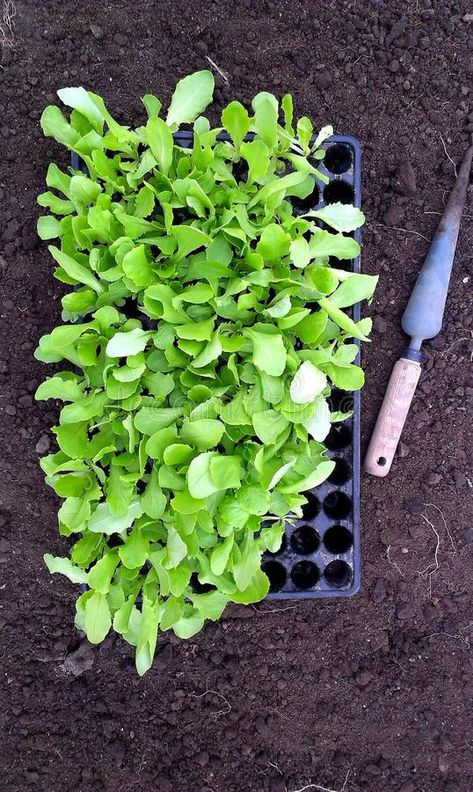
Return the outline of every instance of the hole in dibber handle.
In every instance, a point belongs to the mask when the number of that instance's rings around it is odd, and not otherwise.
[[[396,451],[419,378],[421,367],[419,361],[402,358],[395,363],[364,460],[364,471],[382,478],[388,474]]]

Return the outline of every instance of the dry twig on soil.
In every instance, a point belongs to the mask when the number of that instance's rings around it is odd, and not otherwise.
[[[425,515],[421,514],[422,519],[428,524],[434,533],[436,538],[436,543],[434,551],[434,560],[423,570],[418,572],[421,575],[428,573],[429,579],[429,598],[432,594],[432,576],[439,568],[438,554],[441,542],[440,536],[437,530],[433,524]]]
[[[345,777],[343,784],[341,788],[337,790],[331,789],[315,783],[308,784],[299,789],[295,790],[291,790],[291,792],[304,792],[311,789],[317,790],[320,792],[345,792],[347,785],[348,780],[351,770],[348,770]]]
[[[3,49],[11,49],[14,44],[13,21],[17,11],[16,7],[12,0],[3,0],[2,7],[0,25],[0,47]]]

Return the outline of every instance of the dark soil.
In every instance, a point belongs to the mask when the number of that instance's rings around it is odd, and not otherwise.
[[[136,676],[129,647],[110,638],[98,649],[81,644],[73,628],[74,587],[48,574],[40,558],[45,551],[65,552],[56,530],[57,500],[43,482],[37,461],[53,441],[47,430],[56,417],[48,404],[34,404],[32,394],[46,370],[31,357],[38,338],[58,321],[61,286],[52,279],[51,259],[35,237],[36,195],[42,190],[48,161],[61,155],[56,145],[40,136],[39,114],[60,86],[82,84],[103,95],[115,115],[131,124],[144,115],[138,97],[150,91],[167,101],[176,78],[213,62],[228,75],[228,84],[217,74],[217,104],[234,97],[246,102],[259,90],[294,93],[298,111],[360,138],[364,147],[365,271],[382,273],[373,311],[373,342],[364,352],[368,383],[362,400],[365,444],[391,368],[404,343],[398,321],[455,176],[443,147],[458,162],[473,128],[473,18],[470,0],[401,2],[265,2],[128,1],[75,3],[55,0],[17,0],[12,37],[5,44],[0,75],[0,135],[4,142],[0,196],[2,429],[0,543],[2,609],[0,619],[4,683],[1,699],[1,790],[55,792],[249,792],[294,790],[309,784],[347,792],[468,792],[473,789],[471,717],[471,552],[473,545],[471,494],[472,315],[471,310],[472,193],[470,187],[442,333],[426,346],[425,368],[395,465],[387,480],[366,478],[363,483],[363,581],[361,594],[351,600],[277,603],[230,609],[224,618],[187,642],[164,638],[153,670],[142,680]]]

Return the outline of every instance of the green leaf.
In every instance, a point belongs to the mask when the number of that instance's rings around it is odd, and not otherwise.
[[[142,97],[143,106],[145,106],[148,116],[149,117],[155,116],[159,115],[162,105],[161,101],[153,94],[147,94]]]
[[[210,103],[213,97],[214,83],[214,78],[212,73],[208,70],[202,70],[189,75],[182,79],[178,82],[172,97],[167,116],[166,123],[170,126],[179,125],[183,123],[192,123],[198,115],[202,113]]]
[[[374,276],[359,274],[354,274],[339,285],[335,292],[331,295],[330,300],[331,304],[341,308],[347,307],[363,300],[370,300],[373,295],[375,289],[378,281],[378,276]]]
[[[302,237],[290,242],[290,254],[291,260],[295,267],[302,269],[306,267],[309,263],[311,258],[309,245],[306,239]]]
[[[142,506],[138,500],[132,501],[124,515],[117,517],[112,514],[109,504],[105,502],[99,503],[92,515],[88,523],[88,529],[95,533],[102,533],[108,535],[116,533],[121,533],[130,527],[133,523],[143,512]]]
[[[160,487],[158,481],[158,474],[154,465],[148,483],[142,496],[141,497],[141,505],[145,514],[146,514],[154,519],[159,519],[163,514],[166,507],[167,499]]]
[[[106,553],[101,559],[97,561],[87,574],[87,583],[89,587],[102,594],[108,594],[109,590],[110,590],[111,580],[119,559],[115,553]]]
[[[215,455],[210,460],[209,469],[211,478],[218,490],[230,488],[236,488],[240,486],[241,460],[239,456],[229,456]]]
[[[191,599],[196,609],[202,618],[214,621],[218,620],[222,615],[225,608],[228,603],[228,597],[223,593],[219,591],[211,591],[201,594],[193,594]]]
[[[57,94],[63,103],[70,107],[74,108],[84,116],[98,133],[102,135],[103,126],[105,119],[104,115],[96,104],[92,98],[91,94],[82,87],[73,87],[71,88],[65,88],[57,90]]]
[[[105,595],[98,592],[93,592],[91,596],[87,599],[85,606],[85,623],[84,625],[88,640],[93,644],[97,644],[103,641],[111,627],[111,620],[110,609]]]
[[[358,242],[351,237],[345,236],[342,234],[334,234],[322,229],[314,228],[309,244],[310,252],[312,258],[318,257],[333,256],[343,260],[352,259],[358,256],[360,252],[360,246]]]
[[[242,508],[250,514],[261,516],[265,515],[268,512],[270,504],[270,494],[257,485],[244,485],[237,493],[236,497],[239,504]]]
[[[258,135],[266,144],[272,150],[276,145],[278,137],[277,125],[278,119],[278,103],[276,99],[273,95],[266,92],[261,92],[254,97],[252,102],[252,106],[255,113],[254,122],[255,128]]]
[[[80,139],[80,133],[71,127],[58,107],[51,105],[46,107],[41,116],[40,123],[43,132],[46,137],[52,137],[69,148],[73,148]]]
[[[162,173],[168,174],[172,164],[173,156],[173,137],[168,125],[161,119],[156,116],[149,117],[146,127],[146,137],[153,155]]]
[[[182,560],[187,556],[187,546],[173,526],[169,526],[166,545],[167,555],[167,560],[165,565],[167,569],[171,569],[177,567]]]
[[[214,575],[219,576],[223,574],[227,566],[234,543],[234,535],[232,534],[225,538],[223,542],[219,542],[212,551],[210,559],[210,564],[211,570]]]
[[[178,243],[177,258],[181,259],[203,246],[207,245],[210,241],[210,237],[203,231],[197,227],[186,225],[172,226],[172,233]]]
[[[222,347],[218,333],[214,333],[212,338],[206,345],[200,354],[193,360],[192,364],[193,368],[202,368],[208,365],[219,357],[222,352]]]
[[[165,602],[161,610],[160,623],[160,628],[164,631],[169,629],[182,617],[183,611],[183,603],[172,595]]]
[[[245,331],[245,334],[251,339],[253,347],[253,354],[252,358],[256,367],[262,371],[272,376],[279,376],[283,374],[286,366],[287,354],[282,335],[272,325],[265,325],[257,323],[254,327]]]
[[[106,487],[106,500],[110,508],[111,513],[115,516],[123,516],[127,511],[133,497],[135,489],[133,482],[126,479],[124,469],[116,465],[112,465],[110,469],[110,475]]]
[[[229,595],[230,601],[237,603],[246,604],[260,601],[269,593],[269,580],[262,570],[258,569],[251,579],[247,587],[243,591],[239,591]]]
[[[118,553],[121,561],[126,568],[131,569],[141,568],[148,558],[149,552],[149,540],[144,536],[143,532],[139,527],[135,526],[126,539],[125,544],[119,548]]]
[[[59,573],[64,575],[73,583],[78,583],[83,584],[87,582],[87,573],[82,569],[71,562],[69,558],[53,557],[51,554],[47,553],[42,557],[50,573]]]
[[[257,252],[267,261],[275,261],[288,254],[291,241],[290,235],[283,230],[280,226],[273,223],[265,227],[262,233],[256,248]]]
[[[61,236],[62,232],[60,222],[56,218],[51,215],[46,215],[38,218],[37,225],[37,232],[39,237],[43,240],[53,239]]]
[[[240,145],[240,155],[247,161],[249,169],[249,182],[258,181],[264,177],[268,171],[270,162],[268,146],[261,140],[257,139],[250,142],[245,142]]]
[[[318,464],[312,472],[300,479],[292,483],[279,486],[282,493],[292,493],[305,492],[318,486],[332,473],[335,466],[335,462],[328,460],[324,460]]]
[[[121,267],[125,275],[131,279],[138,289],[147,288],[153,281],[153,272],[152,265],[147,256],[146,249],[144,244],[140,244],[130,250],[125,254],[121,263]]]
[[[313,133],[313,127],[312,123],[309,118],[305,117],[301,117],[297,123],[297,135],[302,148],[305,154],[309,153],[308,152]]]
[[[247,134],[251,126],[251,122],[247,111],[241,103],[237,101],[233,101],[227,105],[223,111],[221,117],[222,125],[229,133],[237,150],[239,149]]]
[[[370,341],[358,327],[356,323],[338,307],[332,303],[331,298],[323,298],[318,301],[320,306],[324,309],[332,320],[341,328],[351,336],[364,341]]]
[[[322,443],[329,433],[331,426],[331,420],[330,409],[325,399],[319,397],[314,404],[314,411],[312,415],[309,419],[302,422],[308,433],[314,440]]]
[[[219,487],[215,485],[210,473],[210,462],[214,455],[213,451],[200,454],[191,461],[187,474],[187,482],[190,495],[196,499],[204,499],[218,491]]]
[[[232,574],[239,591],[244,591],[248,586],[253,578],[258,572],[260,568],[261,558],[261,553],[256,543],[253,543],[250,547],[247,553],[243,556],[239,562],[233,565]]]
[[[81,283],[91,287],[97,294],[103,293],[103,288],[98,279],[93,275],[91,271],[77,261],[72,257],[54,246],[49,246],[48,249],[55,260],[74,283]]]
[[[174,624],[172,629],[177,637],[184,639],[190,638],[202,629],[204,622],[204,618],[197,612],[188,616],[181,618],[178,622]]]
[[[280,413],[274,410],[266,410],[259,412],[253,413],[252,417],[252,421],[255,432],[259,439],[266,445],[270,445],[275,444],[280,436],[286,429],[289,425],[289,421]]]
[[[37,389],[35,395],[35,400],[59,399],[63,401],[74,401],[78,399],[82,396],[82,389],[76,380],[68,372],[63,375],[57,375],[44,381]]]
[[[285,94],[282,99],[281,103],[281,107],[284,115],[285,123],[285,128],[288,133],[293,137],[294,131],[292,126],[293,120],[293,100],[291,94]]]
[[[350,232],[360,227],[365,222],[365,217],[362,211],[356,207],[338,202],[338,203],[329,204],[319,209],[308,212],[305,216],[318,218],[339,232]]]
[[[293,378],[290,385],[290,392],[291,400],[296,404],[304,404],[312,402],[324,389],[327,383],[327,379],[324,373],[309,361],[305,361],[300,366]]]
[[[58,514],[59,523],[64,525],[68,528],[70,532],[75,532],[82,529],[90,514],[90,503],[81,497],[68,497],[64,502],[60,508]]]
[[[69,188],[71,200],[86,206],[94,202],[101,192],[101,186],[82,174],[72,176],[70,183],[70,188]]]
[[[178,408],[159,407],[145,406],[138,410],[135,415],[134,422],[136,429],[146,435],[151,435],[161,429],[171,426],[181,414],[182,410]]]
[[[144,350],[150,338],[150,333],[138,328],[125,333],[117,332],[109,341],[106,348],[106,352],[107,356],[113,358],[122,357],[126,357],[130,355],[135,355]]]
[[[201,419],[193,421],[185,421],[182,426],[181,433],[181,437],[185,442],[195,446],[200,452],[216,446],[220,443],[225,430],[224,424],[221,421],[213,419]]]

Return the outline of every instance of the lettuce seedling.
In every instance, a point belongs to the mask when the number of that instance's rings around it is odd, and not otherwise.
[[[377,278],[330,267],[329,260],[357,257],[360,245],[349,234],[365,220],[360,209],[338,203],[298,216],[292,204],[312,194],[315,177],[328,180],[317,168],[330,127],[314,138],[311,121],[302,117],[294,127],[292,100],[287,94],[280,103],[266,91],[255,96],[250,112],[236,100],[224,109],[217,129],[202,114],[213,98],[213,74],[202,70],[178,82],[166,115],[153,95],[142,98],[148,120],[133,130],[113,120],[101,97],[82,88],[62,88],[58,97],[71,111],[67,118],[57,106],[46,107],[41,119],[42,131],[79,156],[83,169],[50,165],[39,204],[50,212],[38,220],[39,237],[49,241],[57,278],[69,287],[62,300],[63,324],[41,339],[35,356],[42,362],[67,364],[37,389],[36,398],[63,401],[55,433],[58,450],[40,460],[48,483],[63,500],[58,515],[60,534],[72,540],[67,557],[44,556],[47,566],[83,588],[77,602],[76,624],[93,644],[102,641],[112,628],[136,649],[136,665],[140,675],[151,667],[159,629],[187,639],[201,629],[206,619],[218,620],[228,602],[249,603],[265,598],[270,583],[260,567],[262,552],[278,550],[287,520],[301,516],[306,491],[319,485],[334,470],[323,443],[332,422],[346,416],[331,413],[327,401],[333,386],[351,391],[363,385],[363,371],[354,363],[359,348],[351,339],[366,339],[371,320],[354,321],[345,309],[372,296]],[[192,124],[192,135],[175,134],[181,124]]]

